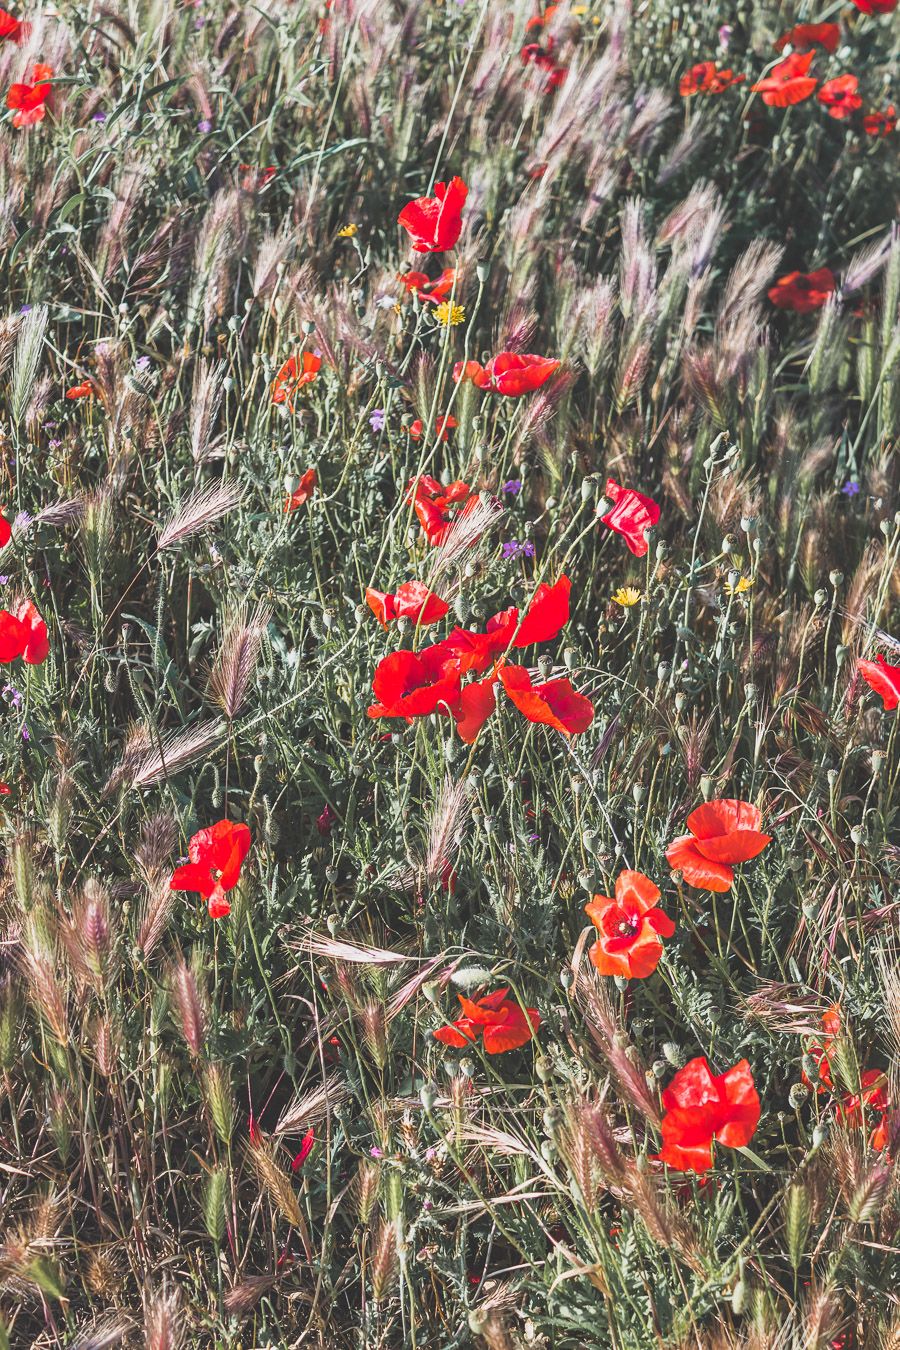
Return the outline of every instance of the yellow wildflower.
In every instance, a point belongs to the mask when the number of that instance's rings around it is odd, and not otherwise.
[[[728,581],[725,582],[725,590],[728,595],[740,595],[746,593],[754,584],[753,578],[741,575],[735,584]]]
[[[343,238],[353,238],[358,232],[358,225],[354,223],[350,223],[342,227],[338,232],[338,237]]]
[[[612,602],[626,608],[632,607],[640,601],[641,597],[641,591],[632,586],[624,586],[617,589],[611,598]]]
[[[445,301],[438,305],[434,311],[437,322],[443,326],[457,326],[463,323],[466,317],[464,306],[455,304]]]

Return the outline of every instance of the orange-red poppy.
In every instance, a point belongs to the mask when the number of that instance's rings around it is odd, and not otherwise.
[[[594,714],[593,706],[588,698],[574,690],[568,678],[557,678],[535,685],[527,668],[514,665],[503,665],[499,671],[499,678],[510,700],[529,721],[550,726],[569,736],[583,733],[591,724]]]
[[[299,389],[313,381],[322,367],[322,357],[316,353],[307,351],[299,354],[294,354],[282,365],[273,382],[272,389],[272,402],[276,404],[286,404],[292,413],[294,409],[294,398]]]
[[[478,389],[511,397],[518,397],[541,388],[561,366],[560,360],[530,354],[522,355],[510,352],[500,352],[483,366],[477,361],[458,362],[454,367],[453,376],[456,382],[470,378]]]
[[[449,604],[431,591],[420,580],[410,580],[399,587],[395,593],[382,593],[370,587],[366,589],[366,602],[383,627],[387,628],[390,622],[402,617],[408,618],[417,626],[427,626],[443,618],[449,612]]]
[[[659,505],[649,497],[632,489],[623,488],[612,479],[607,479],[603,494],[614,503],[613,507],[601,517],[602,523],[623,536],[630,551],[637,556],[645,556],[649,548],[645,530],[657,524],[661,514]]]
[[[864,116],[862,124],[866,134],[873,137],[881,137],[889,135],[897,128],[897,112],[895,106],[892,104],[883,110],[875,111]]]
[[[453,289],[456,278],[456,268],[445,268],[436,280],[431,281],[425,272],[417,271],[411,271],[400,275],[398,279],[404,284],[408,293],[414,294],[421,300],[437,304],[446,299]]]
[[[64,397],[68,400],[77,400],[83,398],[93,398],[95,391],[93,383],[89,380],[85,380],[67,389]]]
[[[474,1002],[463,995],[458,995],[463,1015],[450,1026],[439,1028],[433,1032],[434,1039],[456,1048],[463,1048],[474,1043],[481,1033],[485,1052],[489,1054],[503,1053],[521,1047],[535,1036],[541,1020],[538,1010],[531,1008],[522,1009],[517,1001],[508,997],[509,988],[503,988]]]
[[[414,718],[440,712],[447,714],[458,701],[460,690],[459,671],[446,664],[438,648],[432,647],[417,653],[406,651],[393,652],[380,661],[375,671],[372,688],[376,700],[367,710],[369,718],[402,718],[409,722]]]
[[[51,94],[51,85],[46,82],[53,77],[54,71],[49,65],[38,63],[33,66],[31,82],[14,83],[10,88],[7,95],[7,107],[16,110],[13,120],[13,126],[20,128],[36,124],[44,118],[46,111],[46,106]]]
[[[308,501],[312,496],[317,485],[317,474],[315,468],[308,468],[300,479],[298,485],[285,501],[284,512],[289,513],[297,509]]]
[[[451,414],[445,414],[438,419],[435,428],[435,434],[437,439],[443,442],[448,440],[450,431],[458,425],[457,421]],[[421,440],[425,430],[425,424],[421,418],[417,418],[409,426],[409,436],[415,441]]]
[[[898,0],[852,0],[852,3],[863,13],[867,15],[880,15],[893,12],[897,6]]]
[[[735,799],[720,799],[705,803],[694,810],[687,818],[688,835],[677,838],[667,848],[666,857],[673,869],[681,872],[685,883],[693,888],[723,893],[729,891],[734,879],[733,866],[756,857],[771,841],[771,837],[761,831],[762,817],[760,811],[750,803]]]
[[[198,831],[190,840],[188,852],[189,862],[177,868],[170,879],[170,889],[176,891],[199,892],[206,900],[210,918],[220,918],[230,914],[230,904],[225,895],[239,883],[242,864],[250,849],[252,841],[249,827],[225,819],[212,826]]]
[[[473,498],[469,485],[459,479],[445,486],[441,484],[430,475],[422,475],[410,481],[407,491],[407,499],[412,501],[417,518],[429,543],[435,547],[444,542],[459,511],[465,509]]]
[[[677,1072],[661,1096],[665,1112],[661,1124],[663,1146],[656,1156],[675,1170],[703,1173],[712,1167],[714,1140],[730,1148],[745,1147],[754,1136],[761,1114],[760,1103],[748,1061],[744,1058],[719,1077],[713,1074],[706,1058],[699,1055]]]
[[[663,953],[661,938],[671,937],[675,931],[675,923],[657,906],[661,896],[659,888],[647,877],[638,871],[623,870],[615,881],[615,898],[597,895],[585,906],[585,911],[599,932],[599,938],[590,951],[590,959],[601,975],[638,979],[645,978],[653,973]]]
[[[731,69],[718,69],[714,61],[706,61],[695,65],[679,80],[679,92],[684,97],[690,97],[700,93],[720,94],[733,85],[743,83],[746,77],[742,75],[735,75]]]
[[[826,22],[810,24],[802,23],[795,25],[778,39],[775,44],[775,50],[779,52],[789,45],[797,52],[805,52],[814,47],[820,47],[829,54],[834,54],[840,42],[840,28],[837,23]]]
[[[12,534],[12,528],[9,522],[2,513],[2,509],[0,509],[0,548],[5,547],[10,541]]]
[[[49,638],[47,626],[32,602],[27,600],[20,603],[13,612],[0,609],[0,664],[8,664],[20,656],[26,663],[35,665],[42,664],[49,654]]]
[[[857,671],[871,688],[882,698],[885,711],[890,711],[897,707],[900,702],[900,666],[892,666],[885,661],[883,656],[879,654],[874,662],[861,659],[857,661]]]
[[[435,185],[433,197],[421,197],[407,204],[399,213],[398,222],[410,235],[414,251],[423,253],[440,252],[452,248],[458,241],[462,226],[462,212],[468,192],[467,184],[457,175],[449,183],[439,182]]]
[[[818,101],[826,108],[828,115],[837,120],[845,120],[862,106],[862,99],[858,92],[858,80],[855,75],[846,74],[834,78],[822,84],[817,93]]]
[[[19,20],[5,10],[0,9],[0,40],[8,39],[14,42],[20,42],[30,31],[30,25]]]
[[[818,81],[807,73],[814,57],[814,53],[810,52],[805,54],[795,53],[773,67],[769,75],[752,86],[752,90],[761,94],[763,102],[768,106],[783,108],[797,104],[808,98],[815,90]]]
[[[769,301],[776,307],[802,313],[809,312],[822,307],[836,288],[836,280],[830,269],[824,267],[811,273],[805,273],[794,271],[778,279],[768,292]]]

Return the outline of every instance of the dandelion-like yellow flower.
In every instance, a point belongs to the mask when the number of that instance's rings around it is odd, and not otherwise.
[[[741,576],[736,583],[732,584],[726,580],[724,588],[728,595],[740,595],[745,593],[753,586],[754,582],[753,578],[745,576]]]
[[[617,589],[611,598],[612,602],[626,608],[632,607],[640,601],[641,597],[641,593],[639,589],[631,586],[624,586]]]
[[[462,324],[465,320],[465,307],[445,301],[438,305],[434,311],[436,320],[440,325],[453,327]]]
[[[353,238],[358,232],[358,226],[354,223],[350,223],[342,227],[338,232],[338,237],[343,238]]]

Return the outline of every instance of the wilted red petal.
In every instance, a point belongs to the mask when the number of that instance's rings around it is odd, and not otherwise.
[[[857,661],[857,671],[870,687],[882,697],[884,710],[889,711],[897,707],[900,702],[900,666],[889,665],[879,654],[874,662],[861,659]]]

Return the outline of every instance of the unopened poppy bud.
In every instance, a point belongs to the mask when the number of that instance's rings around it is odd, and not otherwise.
[[[310,336],[315,332],[316,324],[311,320],[305,320],[302,325],[304,333],[308,336]]]
[[[665,660],[658,663],[657,670],[657,678],[659,682],[665,681],[669,676],[671,672],[671,664]]]
[[[566,647],[563,652],[563,661],[567,669],[571,670],[574,669],[577,663],[577,651],[571,647]]]
[[[740,1316],[745,1310],[747,1303],[747,1286],[744,1280],[740,1279],[736,1284],[732,1293],[731,1302],[732,1311],[736,1316]]]
[[[544,1139],[540,1146],[540,1152],[545,1162],[550,1163],[554,1161],[557,1151],[553,1142],[548,1139]]]
[[[234,388],[234,381],[232,377],[226,376],[222,381],[224,392],[231,392]]]
[[[611,505],[605,497],[601,497],[598,501],[595,507],[595,515],[599,518],[610,512]]]
[[[586,852],[593,853],[597,844],[597,833],[593,830],[589,829],[582,832],[582,844]]]
[[[727,577],[728,586],[732,593],[740,580],[740,572],[736,570],[729,570]]]
[[[485,834],[489,835],[493,833],[495,824],[493,817],[490,815],[485,815],[482,822],[482,827]]]
[[[829,572],[829,579],[832,585],[836,589],[841,585],[844,579],[844,573],[838,570],[833,570]]]
[[[645,788],[643,784],[639,783],[635,783],[632,787],[632,795],[636,805],[639,805],[643,799],[645,794]]]
[[[579,870],[578,877],[579,885],[589,894],[593,894],[596,882],[596,877],[593,869],[587,868]]]
[[[659,1080],[669,1075],[670,1071],[670,1067],[665,1060],[660,1059],[655,1061],[652,1066],[652,1072],[654,1077]]]
[[[544,654],[539,657],[538,664],[538,669],[540,674],[543,679],[549,679],[552,673],[553,667],[553,662],[550,656]]]
[[[455,597],[454,604],[454,611],[460,623],[465,624],[468,619],[470,612],[470,604],[468,598],[461,593]]]
[[[687,701],[685,693],[679,691],[675,696],[674,700],[676,711],[680,713],[683,711]]]
[[[655,556],[658,561],[662,561],[666,556],[668,551],[666,543],[661,540],[657,542],[655,550]]]
[[[428,1083],[422,1086],[420,1090],[420,1100],[425,1112],[432,1113],[437,1100],[437,1091],[435,1085]]]
[[[400,635],[403,636],[411,629],[411,621],[407,615],[401,615],[397,620],[397,630]]]
[[[878,777],[881,773],[884,757],[881,751],[876,750],[872,753],[871,762],[872,774],[873,778]]]
[[[545,507],[547,511],[552,511],[557,507],[558,503],[557,499],[551,496],[546,499]]]
[[[625,992],[628,987],[628,979],[622,976],[616,975],[614,978],[616,989],[620,992]]]
[[[368,611],[366,605],[359,604],[354,607],[354,619],[357,625],[360,625],[366,618]],[[368,703],[368,693],[366,696],[366,700]]]
[[[812,1081],[816,1080],[819,1076],[819,1064],[810,1054],[803,1054],[801,1061],[801,1065],[803,1074]]]
[[[724,554],[729,554],[733,551],[734,545],[734,541],[730,535],[726,535],[722,541],[720,547],[720,551]]]
[[[543,1057],[539,1057],[535,1063],[535,1070],[541,1082],[546,1084],[552,1077],[552,1066],[547,1059]]]
[[[477,262],[476,269],[476,276],[479,283],[484,284],[489,277],[490,269],[489,263],[485,261]]]
[[[789,1105],[795,1110],[799,1109],[807,1099],[809,1094],[807,1087],[801,1082],[797,1082],[791,1085],[788,1096]]]
[[[586,478],[582,480],[580,489],[581,499],[583,503],[588,503],[592,498],[594,494],[594,485],[590,479]]]
[[[661,1047],[662,1053],[669,1065],[673,1067],[680,1067],[682,1060],[681,1050],[677,1043],[673,1042],[665,1042]]]
[[[701,792],[705,801],[710,801],[715,787],[715,781],[710,775],[702,775],[700,781]]]
[[[742,517],[740,523],[741,530],[748,535],[753,531],[756,521],[756,517]]]
[[[323,626],[326,631],[332,629],[334,622],[334,616],[329,610],[323,610],[321,618]]]
[[[543,1123],[545,1131],[548,1135],[552,1136],[559,1132],[564,1123],[564,1115],[560,1108],[556,1106],[552,1106],[545,1109],[543,1113]]]
[[[563,989],[567,991],[571,989],[574,983],[574,976],[572,970],[568,967],[564,967],[560,972],[560,983]]]

